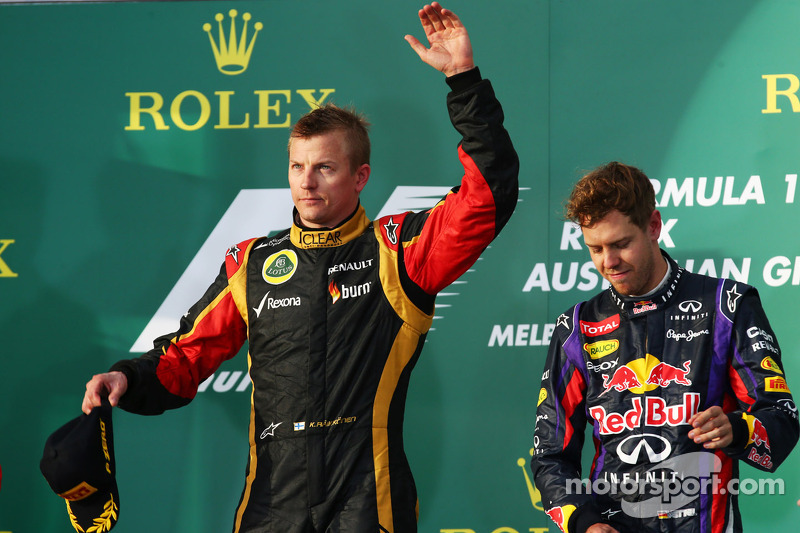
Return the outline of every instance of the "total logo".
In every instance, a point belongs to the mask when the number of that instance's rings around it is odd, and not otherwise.
[[[598,397],[602,397],[613,389],[618,392],[629,391],[638,394],[653,390],[659,387],[666,387],[673,383],[687,386],[692,384],[688,377],[691,361],[685,361],[681,368],[660,361],[654,356],[647,353],[646,357],[634,360],[618,368],[613,375],[602,374],[604,391]]]
[[[616,314],[606,319],[599,322],[580,321],[580,329],[581,333],[592,337],[606,334],[614,331],[620,327],[620,315]]]
[[[328,289],[332,299],[332,304],[336,304],[340,300],[359,297],[364,295],[370,293],[372,282],[368,282],[358,285],[350,286],[343,284],[341,286],[341,290],[334,280],[332,280],[329,285]]]

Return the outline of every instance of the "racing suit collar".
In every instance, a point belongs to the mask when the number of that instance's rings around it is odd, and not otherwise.
[[[614,303],[619,307],[623,314],[632,317],[636,317],[645,315],[656,310],[669,302],[676,292],[677,287],[684,274],[685,270],[681,267],[663,250],[660,250],[662,255],[668,263],[670,272],[669,277],[662,286],[647,298],[623,295],[614,290],[613,286],[608,288],[609,295]]]
[[[366,216],[363,206],[359,205],[355,212],[341,224],[335,228],[310,229],[302,226],[298,223],[299,218],[295,208],[294,217],[294,223],[291,228],[290,234],[292,243],[299,248],[305,249],[316,248],[326,248],[340,246],[352,240],[363,233],[371,223]]]

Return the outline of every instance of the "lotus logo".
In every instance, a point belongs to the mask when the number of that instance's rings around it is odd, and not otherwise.
[[[287,281],[293,276],[296,271],[296,267],[298,260],[296,253],[292,250],[283,250],[273,254],[266,259],[263,269],[263,279],[267,282],[274,285],[281,284]]]
[[[678,307],[681,311],[685,313],[689,312],[696,313],[702,308],[702,304],[698,301],[694,300],[686,300],[688,301],[681,302]]]

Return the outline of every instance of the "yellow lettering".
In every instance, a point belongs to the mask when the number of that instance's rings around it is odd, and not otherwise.
[[[279,124],[270,122],[270,112],[274,113],[276,118],[280,116],[280,100],[275,99],[274,103],[270,104],[270,98],[273,96],[283,96],[287,104],[291,102],[291,94],[289,90],[258,90],[254,93],[259,96],[259,116],[258,123],[254,125],[254,128],[270,128],[289,127],[291,118],[291,115],[287,112],[285,121]]]
[[[542,528],[540,527],[536,527],[538,528],[529,528],[529,533],[548,533],[550,529],[546,527]]]
[[[5,261],[0,257],[0,277],[18,277],[18,274],[12,271]],[[15,242],[15,240],[5,239],[0,239],[0,256],[9,245]]]
[[[783,111],[777,107],[777,95],[787,96],[791,103],[793,112],[800,112],[800,101],[796,95],[796,93],[800,87],[800,81],[797,76],[790,74],[778,74],[776,75],[762,75],[762,78],[766,80],[767,88],[767,105],[766,109],[762,109],[762,114],[780,113]],[[790,85],[788,89],[780,90],[777,89],[777,81],[779,78],[789,80]]]
[[[136,130],[138,131],[146,129],[141,124],[141,113],[148,113],[152,118],[155,126],[157,130],[167,130],[169,129],[159,111],[163,105],[163,98],[159,93],[153,92],[132,92],[124,94],[130,99],[130,120],[129,125],[125,127],[125,130]],[[141,97],[151,98],[153,102],[149,108],[142,107]]]
[[[331,94],[335,92],[335,89],[320,89],[322,96],[318,99],[314,98],[315,89],[305,89],[303,90],[296,90],[297,93],[300,94],[312,110],[320,107],[327,97]]]
[[[209,119],[211,111],[211,107],[209,102],[205,95],[197,91],[187,90],[177,95],[172,102],[170,109],[170,115],[174,124],[180,128],[187,131],[194,131],[203,127]],[[183,102],[187,97],[194,97],[198,102],[200,106],[200,115],[196,122],[189,126],[183,119],[181,115],[181,106]]]
[[[219,96],[219,102],[220,106],[219,113],[219,124],[214,126],[215,129],[245,129],[249,127],[249,113],[245,113],[244,123],[236,124],[230,124],[230,96],[234,94],[234,91],[216,91],[215,94]]]

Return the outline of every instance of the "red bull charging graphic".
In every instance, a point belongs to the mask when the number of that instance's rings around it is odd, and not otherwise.
[[[604,391],[599,395],[601,397],[611,391],[621,392],[628,391],[639,394],[661,387],[666,387],[673,383],[689,386],[692,382],[688,378],[691,361],[685,361],[680,368],[660,361],[654,356],[647,353],[646,357],[635,360],[616,369],[613,375],[602,374]]]

